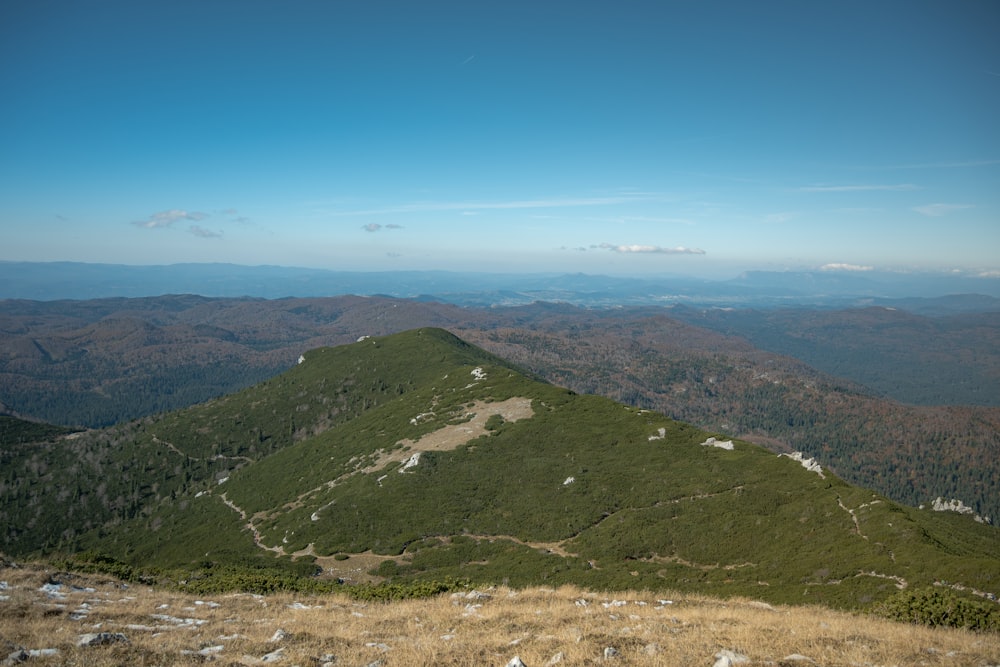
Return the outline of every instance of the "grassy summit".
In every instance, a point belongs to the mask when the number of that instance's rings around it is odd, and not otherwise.
[[[453,578],[515,586],[572,584],[592,589],[665,589],[852,608],[862,607],[904,589],[939,583],[962,592],[1000,593],[1000,531],[965,517],[900,506],[796,460],[600,397],[580,395],[527,377],[507,363],[438,329],[422,329],[306,353],[301,363],[276,378],[223,399],[122,427],[14,450],[11,462],[20,470],[2,508],[9,526],[4,547],[8,552],[85,549],[100,551],[131,565],[204,574],[226,568],[279,568],[302,575],[320,567],[328,578],[401,582]],[[85,514],[67,514],[57,499],[70,482]]]

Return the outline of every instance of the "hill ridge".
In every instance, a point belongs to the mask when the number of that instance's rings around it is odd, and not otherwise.
[[[722,595],[747,595],[775,602],[804,599],[833,606],[859,607],[884,598],[900,588],[942,582],[994,596],[1000,591],[1000,531],[959,515],[947,516],[897,505],[871,491],[851,486],[825,469],[821,476],[807,457],[781,456],[742,440],[701,430],[659,414],[531,379],[507,362],[441,329],[426,328],[305,352],[302,361],[273,379],[208,403],[115,428],[17,450],[18,494],[7,489],[5,551],[96,550],[129,563],[209,576],[235,566],[306,573],[319,565],[332,578],[366,554],[373,555],[364,576],[393,581],[454,577],[527,586],[573,584],[599,589],[669,587]],[[75,525],[62,507],[46,500],[76,496],[75,506],[94,509],[90,525]],[[121,479],[97,475],[96,460],[121,465]]]

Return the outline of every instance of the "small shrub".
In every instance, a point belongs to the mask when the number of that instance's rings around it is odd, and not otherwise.
[[[141,570],[106,554],[95,551],[84,551],[61,559],[57,558],[52,561],[54,566],[73,572],[108,575],[125,582],[133,583],[152,584],[157,580],[154,572]]]
[[[437,581],[419,581],[403,583],[368,584],[349,587],[345,591],[353,598],[360,601],[385,602],[409,599],[429,598],[441,594],[470,588],[470,583],[466,580],[458,580],[448,579],[443,582]]]
[[[876,615],[899,621],[926,625],[964,628],[976,631],[1000,632],[1000,605],[994,602],[969,599],[939,587],[927,587],[918,589],[901,591],[874,606],[872,611]]]

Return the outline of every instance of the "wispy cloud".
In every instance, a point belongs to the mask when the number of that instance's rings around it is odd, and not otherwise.
[[[837,271],[862,272],[873,271],[875,267],[845,263],[829,263],[820,267],[820,271]]]
[[[704,255],[706,251],[696,248],[687,248],[682,246],[672,247],[633,244],[629,245],[617,245],[605,242],[591,247],[595,248],[609,250],[613,252],[625,254],[683,254]]]
[[[906,183],[902,184],[868,184],[846,185],[825,185],[803,186],[798,188],[798,191],[807,192],[850,192],[873,191],[909,191],[920,190],[919,186],[913,184]]]
[[[188,230],[191,233],[196,236],[203,238],[220,238],[224,235],[222,233],[206,229],[198,225],[191,225]]]
[[[913,207],[913,210],[926,216],[935,217],[942,216],[960,210],[972,208],[975,206],[968,204],[957,204],[935,203],[921,206]]]
[[[484,210],[533,209],[547,208],[580,207],[613,205],[653,199],[652,195],[644,193],[636,195],[622,195],[602,197],[558,198],[500,201],[472,202],[468,201],[454,202],[416,202],[383,208],[332,212],[337,216],[446,211],[457,210],[467,214]]]
[[[382,229],[401,229],[404,227],[402,225],[396,224],[391,223],[386,225],[382,225],[377,223],[369,223],[362,226],[362,229],[369,232],[376,232]]]
[[[180,220],[200,221],[208,217],[208,214],[196,211],[190,212],[179,209],[170,209],[155,213],[143,220],[133,221],[132,224],[142,228],[152,229],[169,227],[174,223]]]

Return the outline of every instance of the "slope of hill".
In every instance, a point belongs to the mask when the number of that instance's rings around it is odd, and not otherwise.
[[[724,309],[699,310],[679,306],[670,310],[671,317],[727,334],[744,337],[759,348],[796,358],[823,372],[852,380],[901,402],[919,405],[1000,405],[1000,313],[961,314],[944,317],[929,317],[891,308],[877,307],[847,310],[782,309],[778,310]]]
[[[629,404],[652,409],[703,428],[729,433],[781,452],[802,450],[855,484],[878,490],[895,500],[916,506],[930,503],[938,496],[961,499],[983,516],[1000,517],[1000,409],[993,407],[912,407],[874,396],[863,387],[819,373],[792,359],[756,350],[742,339],[714,336],[662,316],[607,318],[598,324],[571,316],[549,318],[548,327],[527,331],[516,327],[461,332],[464,337],[556,383],[584,393],[597,393]]]
[[[149,299],[115,299],[81,302],[0,302],[0,399],[11,410],[58,423],[99,425],[184,406],[240,389],[291,366],[307,348],[348,343],[365,334],[384,335],[420,326],[441,326],[558,384],[583,393],[597,393],[631,405],[652,409],[710,430],[731,433],[781,452],[803,450],[850,481],[914,506],[929,503],[939,496],[960,499],[981,515],[1000,518],[1000,407],[910,407],[879,397],[865,387],[820,373],[800,362],[755,348],[742,337],[724,335],[665,317],[663,308],[582,309],[563,304],[540,303],[516,308],[480,309],[385,298],[342,297],[327,299],[206,299],[190,295]],[[962,360],[974,349],[981,358],[995,358],[979,341],[950,349],[937,346],[934,359],[965,368],[974,379],[972,366]],[[107,325],[124,321],[147,333],[122,344],[115,336],[99,335]],[[966,329],[960,342],[977,332],[989,337],[990,328]],[[61,352],[40,359],[37,347]],[[844,329],[844,338],[865,333]]]
[[[532,380],[504,361],[439,329],[423,329],[309,352],[295,368],[267,382],[209,403],[121,427],[3,451],[3,548],[9,552],[95,548],[132,563],[205,574],[237,564],[308,571],[314,561],[329,574],[341,572],[359,557],[370,575],[401,581],[452,576],[516,585],[573,583],[593,589],[664,588],[849,607],[867,605],[905,587],[945,582],[956,590],[1000,593],[1000,531],[963,516],[907,508],[847,483],[807,461],[777,455],[750,443],[728,440],[654,413]]]

